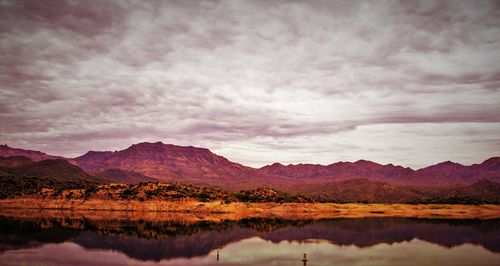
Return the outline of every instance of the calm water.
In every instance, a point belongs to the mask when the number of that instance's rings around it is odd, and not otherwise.
[[[308,265],[500,265],[500,220],[444,220],[388,218],[342,219],[314,220],[248,219],[237,221],[211,222],[187,222],[182,220],[157,222],[124,220],[94,221],[82,217],[77,219],[59,218],[16,219],[0,216],[0,265],[228,265],[303,265],[302,256],[307,253]]]

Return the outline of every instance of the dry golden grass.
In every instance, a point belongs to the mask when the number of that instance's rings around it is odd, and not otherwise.
[[[97,199],[81,200],[46,199],[34,198],[15,198],[11,199],[0,200],[0,215],[7,215],[11,213],[26,213],[24,215],[36,215],[41,213],[62,211],[67,212],[86,213],[95,217],[102,216],[106,218],[125,218],[138,217],[154,219],[176,219],[182,217],[189,220],[198,219],[218,220],[222,219],[235,220],[250,217],[277,217],[289,219],[351,218],[372,217],[390,217],[435,218],[454,218],[458,219],[473,218],[489,219],[494,218],[500,218],[500,205],[442,205],[430,204],[426,205],[392,204],[345,204],[323,203],[247,203],[237,202],[226,204],[220,201],[208,202],[201,202],[193,200],[166,201],[154,200],[143,201],[125,200],[101,200]]]

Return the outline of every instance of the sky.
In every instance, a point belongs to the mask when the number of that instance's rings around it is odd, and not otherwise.
[[[363,159],[417,168],[449,160],[465,164],[478,163],[500,153],[500,1],[154,1],[20,1],[0,0],[0,143],[19,148],[41,150],[50,154],[74,157],[91,150],[122,150],[135,143],[148,141],[204,147],[233,161],[256,167],[274,163],[328,163]]]

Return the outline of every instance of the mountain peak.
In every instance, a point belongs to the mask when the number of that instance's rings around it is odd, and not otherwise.
[[[426,175],[432,174],[433,175],[446,176],[450,177],[454,173],[458,171],[460,171],[467,168],[468,167],[455,162],[449,161],[445,161],[440,163],[423,168],[419,169],[418,171],[425,174]]]
[[[135,149],[177,149],[192,150],[205,151],[209,151],[209,149],[205,148],[191,146],[191,145],[187,146],[183,146],[171,144],[166,144],[160,141],[156,142],[143,142],[131,145],[128,149],[132,148]]]
[[[264,170],[277,169],[285,167],[287,167],[278,162],[275,162],[275,163],[268,165],[262,166],[264,167],[258,168]]]
[[[442,162],[437,164],[438,165],[458,165],[462,166],[461,164],[447,160],[447,161]]]
[[[78,165],[91,172],[100,172],[112,168],[138,172],[144,175],[162,180],[169,180],[174,181],[186,179],[198,181],[217,178],[221,180],[230,176],[238,177],[243,175],[245,171],[250,169],[239,164],[233,163],[221,156],[215,154],[205,148],[201,148],[190,146],[179,146],[171,144],[166,144],[160,141],[156,142],[143,142],[134,144],[123,150],[112,152],[90,152],[85,155],[75,159]]]
[[[486,160],[480,164],[474,165],[471,167],[477,168],[475,169],[480,168],[484,170],[495,171],[500,170],[500,157],[493,157]]]
[[[132,146],[130,147],[135,146],[160,146],[167,145],[160,141],[156,141],[158,142],[142,142],[130,145]]]
[[[481,164],[500,164],[500,157],[492,157],[482,162]]]
[[[355,162],[354,163],[354,164],[368,166],[379,166],[379,164],[368,160],[361,159]]]
[[[464,165],[454,162],[447,160],[449,161],[446,161],[439,163],[435,165],[429,166],[423,169],[442,169],[446,168],[447,169],[454,168],[458,168],[465,167]]]

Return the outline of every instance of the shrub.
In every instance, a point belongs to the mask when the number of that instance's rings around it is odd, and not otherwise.
[[[122,199],[129,199],[134,197],[139,193],[138,189],[134,188],[127,188],[123,190],[120,195]]]

